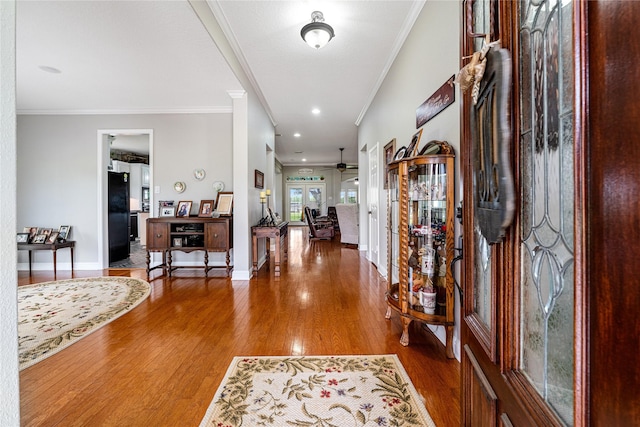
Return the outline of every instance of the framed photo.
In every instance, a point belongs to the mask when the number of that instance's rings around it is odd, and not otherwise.
[[[421,129],[413,135],[410,145],[407,147],[404,158],[414,157],[417,153],[417,151],[419,144],[419,143],[423,129]]]
[[[34,238],[32,243],[39,244],[43,244],[45,243],[47,239],[47,235],[45,234],[37,234]]]
[[[179,201],[178,204],[176,213],[176,217],[188,217],[190,214],[192,203],[192,201]]]
[[[63,240],[65,240],[69,239],[70,236],[71,226],[65,225],[63,225],[59,227],[58,233],[58,237]]]
[[[55,231],[52,231],[47,238],[46,243],[48,244],[52,244],[56,243],[59,235],[59,232]]]
[[[201,200],[200,204],[200,208],[198,216],[201,217],[211,217],[214,209],[214,201],[212,200]]]
[[[258,170],[256,168],[255,173],[255,187],[261,189],[265,188],[264,187],[264,174]]]
[[[217,212],[221,215],[225,215],[229,216],[232,215],[233,209],[233,192],[218,192],[216,204],[216,208]]]
[[[182,247],[182,238],[180,237],[176,238],[173,238],[173,247]]]
[[[38,228],[36,227],[25,227],[23,230],[23,232],[28,232],[29,234],[29,240],[28,238],[29,243],[33,242],[33,241],[35,238],[36,237]]]
[[[175,217],[176,211],[176,207],[174,206],[161,206],[160,209],[160,217]]]
[[[388,143],[384,147],[385,169],[384,170],[385,173],[384,178],[384,184],[383,189],[389,189],[388,174],[388,164],[394,161],[395,152],[395,145],[396,139],[394,138]]]
[[[37,234],[40,235],[45,235],[45,240],[46,242],[46,238],[51,234],[52,230],[51,228],[38,228]],[[40,242],[43,243],[45,243],[44,242]]]
[[[29,243],[29,234],[28,232],[25,232],[21,233],[17,233],[17,243],[21,243],[25,244]]]

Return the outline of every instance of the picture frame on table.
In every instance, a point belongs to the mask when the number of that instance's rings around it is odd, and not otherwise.
[[[191,209],[192,203],[192,201],[179,201],[177,207],[176,213],[176,217],[189,217]]]
[[[32,243],[37,244],[43,244],[45,243],[47,239],[47,235],[45,234],[37,234],[34,238]]]
[[[49,235],[46,240],[46,244],[54,244],[56,243],[58,239],[59,233],[58,231],[52,231]]]
[[[34,242],[33,241],[34,239],[37,234],[38,227],[24,227],[23,230],[24,233],[29,233],[28,243]]]
[[[174,206],[163,206],[161,207],[160,208],[160,217],[175,217],[176,215],[176,207]]]
[[[182,247],[182,238],[180,237],[176,237],[178,238],[173,238],[173,247]]]
[[[396,139],[394,138],[388,143],[384,146],[384,155],[385,161],[384,174],[385,172],[384,178],[384,182],[383,189],[389,189],[388,172],[388,165],[394,161],[395,151],[396,153],[395,147]]]
[[[420,129],[419,131],[414,134],[409,145],[406,150],[404,157],[405,158],[407,158],[414,157],[417,153],[418,148],[420,139],[423,131],[423,129]]]
[[[18,244],[28,244],[29,242],[29,238],[30,234],[27,232],[23,232],[21,233],[17,233],[17,238],[16,240]]]
[[[58,238],[64,241],[68,240],[70,236],[71,228],[71,226],[67,225],[62,225],[59,227],[58,234]]]
[[[201,200],[200,205],[198,217],[211,217],[214,210],[214,200]]]
[[[233,212],[233,192],[218,192],[216,203],[216,210],[220,216],[231,216]]]
[[[256,169],[254,174],[255,188],[263,189],[264,187],[264,173]]]

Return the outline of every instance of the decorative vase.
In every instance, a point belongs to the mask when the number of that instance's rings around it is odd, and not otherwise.
[[[436,304],[436,298],[437,292],[427,292],[421,291],[420,294],[422,300],[422,304],[424,313],[429,314],[435,314]]]

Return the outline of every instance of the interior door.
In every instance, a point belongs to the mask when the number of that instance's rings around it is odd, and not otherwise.
[[[464,309],[462,326],[462,360],[463,424],[467,426],[493,426],[500,425],[535,426],[574,425],[574,331],[574,295],[575,241],[581,237],[575,225],[574,122],[575,81],[574,70],[574,3],[570,0],[525,0],[518,2],[500,2],[492,0],[466,0],[465,5],[465,32],[463,46],[465,56],[482,50],[488,41],[500,40],[511,56],[507,71],[512,72],[508,108],[498,108],[501,79],[489,61],[475,100],[465,93],[463,113],[463,172],[465,185],[464,244]],[[500,204],[508,194],[504,180],[497,173],[505,165],[515,171],[513,182],[518,199],[514,200],[513,222],[502,229],[487,219],[493,209],[501,217]],[[502,129],[498,119],[504,113],[511,132],[503,148],[496,142]]]
[[[378,168],[379,162],[378,158],[379,154],[379,144],[375,144],[369,151],[368,155],[369,173],[368,181],[369,227],[369,259],[374,265],[379,266],[379,210],[378,212],[379,198]]]

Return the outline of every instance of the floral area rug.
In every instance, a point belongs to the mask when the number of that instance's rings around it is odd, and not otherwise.
[[[19,360],[20,371],[58,352],[111,321],[131,310],[150,295],[150,284],[142,280],[125,277],[100,277],[98,278],[82,278],[43,283],[18,287],[18,314]]]
[[[378,355],[374,356],[312,356],[290,357],[236,357],[232,362],[200,426],[228,427],[249,426],[316,426],[320,427],[383,426],[435,426],[425,407],[396,355]]]

